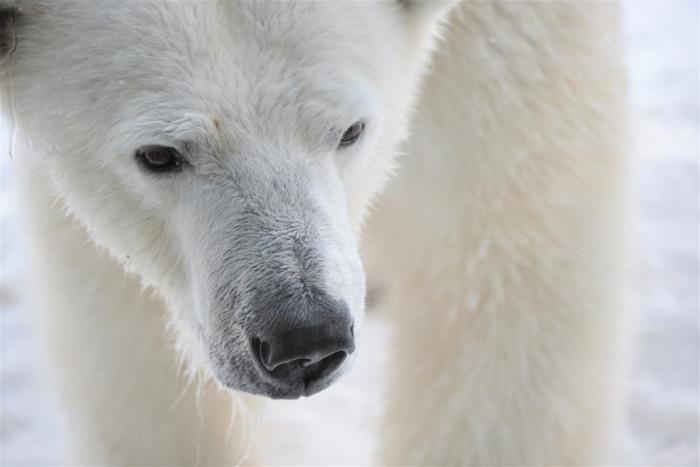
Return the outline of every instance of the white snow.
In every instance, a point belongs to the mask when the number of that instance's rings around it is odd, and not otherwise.
[[[699,8],[697,2],[630,2],[624,4],[627,50],[634,114],[633,128],[639,269],[637,281],[636,344],[627,382],[627,425],[624,454],[620,464],[700,465],[700,328],[699,193],[698,138],[699,107],[698,40]],[[61,463],[64,437],[57,427],[57,411],[39,382],[36,344],[27,315],[26,299],[32,291],[31,278],[24,275],[24,249],[12,182],[12,163],[7,156],[7,131],[0,128],[0,218],[1,224],[0,247],[0,462],[4,465],[43,465]],[[380,313],[370,313],[356,369],[339,383],[309,400],[270,403],[262,435],[270,445],[272,463],[309,465],[370,464],[375,443],[375,425],[381,410],[386,325]]]

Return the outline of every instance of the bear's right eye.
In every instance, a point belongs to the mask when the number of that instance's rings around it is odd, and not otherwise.
[[[183,157],[178,150],[172,147],[156,145],[142,146],[136,151],[135,156],[137,163],[145,170],[154,173],[173,173],[181,171],[185,162]]]

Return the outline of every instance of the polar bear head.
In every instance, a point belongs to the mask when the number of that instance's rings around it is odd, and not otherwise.
[[[12,98],[12,113],[32,149],[32,163],[42,172],[68,209],[123,267],[157,290],[168,305],[185,353],[198,365],[209,368],[227,387],[272,397],[293,398],[317,392],[331,383],[347,364],[364,310],[364,279],[356,238],[367,206],[388,177],[396,144],[405,136],[408,115],[439,18],[447,8],[447,3],[414,1],[359,2],[330,1],[318,2],[56,2],[52,0],[0,0],[0,48],[4,88]]]

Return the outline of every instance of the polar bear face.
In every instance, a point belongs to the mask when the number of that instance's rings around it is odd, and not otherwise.
[[[70,211],[127,271],[135,272],[167,301],[184,353],[198,366],[209,368],[227,387],[272,397],[293,398],[323,390],[348,364],[363,313],[364,277],[355,239],[368,203],[387,179],[397,142],[404,136],[407,117],[436,21],[446,5],[433,2],[271,2],[59,2],[0,2],[4,81],[13,98],[13,115],[32,149],[31,156]]]

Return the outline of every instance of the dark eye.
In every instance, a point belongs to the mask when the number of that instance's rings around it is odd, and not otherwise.
[[[344,148],[353,145],[359,139],[363,132],[365,128],[365,123],[361,121],[358,121],[348,128],[344,133],[339,144],[339,148]]]
[[[155,173],[169,173],[180,172],[185,161],[179,151],[172,147],[155,145],[150,145],[139,148],[136,152],[135,157],[138,163],[147,171]]]

